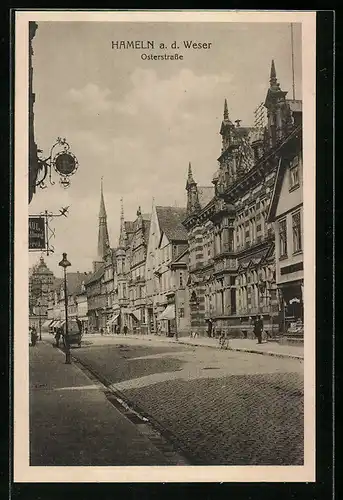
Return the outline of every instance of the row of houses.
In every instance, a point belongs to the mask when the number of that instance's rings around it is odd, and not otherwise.
[[[198,186],[193,168],[189,163],[186,183],[187,207],[154,206],[148,215],[138,207],[135,221],[125,221],[123,203],[121,201],[120,232],[116,247],[110,245],[107,227],[107,218],[102,185],[100,201],[98,247],[98,255],[90,274],[68,273],[68,289],[70,296],[70,315],[78,315],[89,331],[122,331],[125,326],[131,331],[140,333],[185,334],[195,331],[205,336],[214,325],[216,331],[230,335],[250,335],[252,316],[259,315],[263,317],[265,329],[293,340],[303,337],[303,184],[302,147],[302,101],[288,99],[278,83],[273,60],[271,67],[269,87],[263,106],[266,112],[266,122],[257,121],[252,127],[241,126],[241,120],[230,120],[226,99],[220,131],[222,146],[218,161],[218,168],[207,186]],[[50,315],[63,316],[63,290],[58,283],[54,298],[49,307]]]

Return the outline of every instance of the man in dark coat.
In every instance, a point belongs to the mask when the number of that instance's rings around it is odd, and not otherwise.
[[[258,340],[258,343],[261,344],[262,342],[263,323],[262,318],[258,316],[255,318],[254,325],[254,333]]]
[[[208,337],[211,338],[212,336],[212,321],[210,318],[208,321],[207,329]]]
[[[61,336],[62,333],[60,328],[57,328],[56,331],[55,337],[56,343],[55,345],[58,349],[59,345],[59,344]]]
[[[32,327],[31,330],[31,345],[34,346],[36,345],[37,339],[38,337],[37,332],[35,327]]]

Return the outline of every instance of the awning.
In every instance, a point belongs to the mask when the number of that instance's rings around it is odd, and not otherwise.
[[[53,325],[54,327],[59,328],[61,325],[61,321],[57,320]]]
[[[114,315],[111,319],[107,321],[107,324],[114,324],[117,320],[119,316],[119,314],[115,314],[117,315]]]
[[[138,310],[134,310],[129,313],[133,316],[132,317],[137,321],[140,321],[140,311]]]
[[[42,324],[43,329],[44,328],[50,327],[49,326],[51,322],[51,320],[48,320],[46,321]]]
[[[157,318],[157,320],[168,320],[175,319],[175,307],[173,304],[169,304],[165,309]]]

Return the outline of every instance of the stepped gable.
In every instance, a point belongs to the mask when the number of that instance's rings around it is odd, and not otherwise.
[[[182,224],[182,222],[186,217],[187,213],[185,208],[175,207],[169,207],[157,206],[156,211],[161,231],[165,233],[169,241],[188,241],[188,235],[186,230]]]

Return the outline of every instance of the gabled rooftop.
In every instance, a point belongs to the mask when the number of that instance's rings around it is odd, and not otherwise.
[[[186,217],[186,208],[174,207],[156,206],[156,211],[161,231],[165,234],[169,241],[188,241],[188,235],[186,230],[182,224],[182,222]]]

